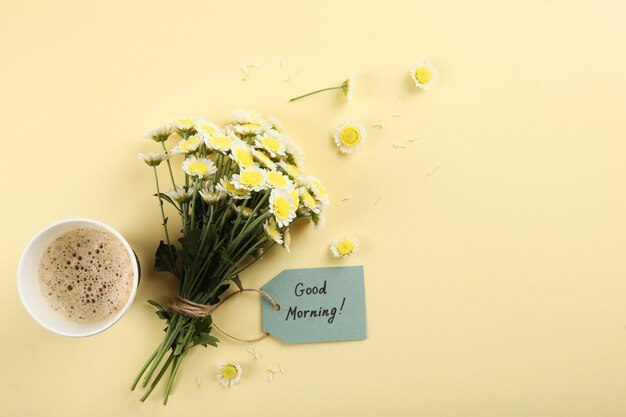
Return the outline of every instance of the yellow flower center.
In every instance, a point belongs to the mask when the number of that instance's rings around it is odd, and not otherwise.
[[[287,179],[281,174],[275,171],[270,171],[268,174],[268,183],[272,186],[276,188],[284,188],[287,184]]]
[[[281,147],[281,143],[277,139],[270,137],[266,137],[261,140],[261,142],[262,146],[272,152],[277,152],[279,151]]]
[[[263,182],[263,176],[260,172],[253,170],[245,170],[240,175],[240,181],[244,186],[249,187],[255,187],[261,185]]]
[[[184,119],[180,119],[176,120],[176,123],[181,126],[185,127],[189,127],[194,124],[195,120],[190,118],[182,118]]]
[[[344,256],[348,255],[352,253],[354,249],[354,245],[352,241],[348,240],[345,240],[340,242],[336,245],[337,251],[341,256]]]
[[[179,145],[179,149],[183,151],[189,151],[195,148],[199,143],[200,139],[196,137],[193,137],[183,142]]]
[[[426,67],[420,67],[415,70],[414,76],[420,84],[425,84],[429,82],[432,78],[432,74],[430,70]]]
[[[244,148],[240,148],[236,150],[236,157],[239,164],[245,167],[248,167],[252,165],[254,161],[253,160],[252,156],[248,149]]]
[[[340,137],[342,144],[348,147],[354,147],[358,145],[361,140],[361,136],[359,131],[356,127],[352,126],[348,126],[343,128],[340,134]]]
[[[313,198],[309,192],[306,192],[302,194],[302,200],[306,207],[312,208],[315,207],[316,203],[314,198]]]
[[[328,198],[328,194],[326,188],[318,181],[314,181],[313,184],[315,188],[316,192],[320,198],[325,200],[326,199]]]
[[[238,373],[237,368],[233,365],[227,365],[222,368],[221,372],[223,377],[228,380],[231,380],[236,378]]]
[[[288,174],[294,178],[296,178],[300,176],[300,173],[297,167],[291,164],[284,164],[285,170]]]
[[[234,185],[231,181],[225,181],[224,185],[226,190],[231,194],[236,195],[245,195],[248,191],[244,189],[239,189],[236,187]]]
[[[216,133],[216,129],[212,125],[206,124],[201,124],[200,123],[199,128],[203,131],[208,135],[212,135]]]
[[[278,230],[273,226],[272,225],[268,225],[266,229],[268,236],[274,240],[278,240],[280,238],[280,234]]]
[[[232,144],[232,140],[230,137],[226,136],[216,136],[211,138],[210,137],[209,143],[214,147],[220,149],[225,149],[229,148]]]
[[[191,175],[205,176],[208,172],[209,171],[209,167],[206,163],[199,161],[193,161],[195,162],[191,162],[188,166],[188,169]]]
[[[274,201],[273,206],[275,215],[281,220],[287,219],[291,213],[291,206],[289,200],[286,198],[278,196]]]
[[[300,199],[298,193],[295,189],[293,189],[289,191],[289,193],[291,197],[294,202],[294,210],[297,210],[299,207]]]
[[[241,127],[247,130],[255,130],[260,128],[261,127],[259,124],[253,123],[244,123],[246,124],[241,124]]]

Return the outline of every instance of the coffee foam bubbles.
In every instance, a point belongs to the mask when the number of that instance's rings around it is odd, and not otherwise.
[[[71,321],[87,324],[102,321],[119,312],[127,302],[132,291],[134,270],[130,255],[121,241],[107,231],[93,228],[75,228],[56,238],[45,250],[39,265],[39,282],[43,295],[53,309]]]

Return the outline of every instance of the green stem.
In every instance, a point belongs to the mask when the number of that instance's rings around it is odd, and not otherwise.
[[[171,165],[169,158],[168,158],[166,162],[167,163],[173,188],[175,191],[176,187],[176,186],[172,170]],[[165,146],[164,142],[161,142],[161,144],[165,153],[169,156],[169,154]]]
[[[289,102],[292,102],[311,95],[322,92],[337,89],[341,89],[342,87],[343,86],[339,86],[335,87],[331,87],[325,88],[308,93],[291,99],[290,98]]]
[[[174,358],[175,358],[173,354],[170,354],[170,355],[161,370],[152,383],[149,388],[140,399],[141,402],[145,401],[150,394],[154,389],[158,383],[165,373]]]
[[[164,398],[163,405],[167,405],[167,403],[173,383],[177,374],[181,364],[187,352],[187,350],[175,358],[174,363],[167,386]]]
[[[163,225],[166,240],[172,259],[175,259],[175,255],[173,252],[167,227],[167,220],[165,216],[163,204],[163,199],[162,201],[161,195],[159,181],[157,172],[156,167],[153,167],[155,177],[157,192],[157,194],[159,201],[160,210],[162,215]]]
[[[161,345],[159,345],[155,350],[148,360],[141,369],[139,373],[133,382],[131,386],[131,390],[134,390],[142,376],[148,367],[152,362],[158,353],[160,349]]]

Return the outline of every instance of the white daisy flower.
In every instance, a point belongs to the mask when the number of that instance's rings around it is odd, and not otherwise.
[[[215,165],[211,160],[204,158],[196,158],[195,156],[191,156],[183,162],[182,168],[187,175],[194,177],[204,178],[215,173],[217,169]]]
[[[216,135],[223,134],[223,129],[213,122],[207,120],[201,119],[195,120],[195,128],[198,134],[204,139]]]
[[[346,257],[351,255],[358,251],[358,240],[354,237],[341,237],[333,242],[330,246],[331,251],[335,257]]]
[[[177,118],[172,120],[168,122],[168,125],[173,127],[181,131],[185,131],[190,130],[195,127],[195,123],[196,119],[191,117],[179,117]]]
[[[267,117],[268,124],[270,125],[270,128],[280,133],[284,133],[284,126],[280,120],[270,113]]]
[[[268,169],[272,170],[276,170],[277,166],[275,162],[271,160],[272,159],[263,152],[256,149],[251,149],[251,152],[254,159],[259,162],[260,165]]]
[[[301,206],[309,210],[314,213],[319,213],[320,210],[316,201],[307,188],[303,187],[298,188],[300,198]]]
[[[353,98],[353,94],[355,86],[355,76],[352,72],[345,81],[341,84],[342,91],[345,95],[348,101],[348,102],[352,102]]]
[[[291,197],[287,191],[278,189],[272,189],[269,200],[269,210],[274,216],[279,227],[285,227],[297,216],[294,208],[294,203]]]
[[[288,228],[286,228],[283,235],[283,247],[289,254],[290,252],[291,236]]]
[[[335,129],[334,139],[337,146],[342,153],[352,153],[362,146],[367,137],[367,133],[362,123],[356,120],[350,120],[342,123]]]
[[[272,188],[285,189],[292,189],[294,186],[293,182],[287,177],[281,173],[277,171],[267,171],[267,182]]]
[[[436,81],[438,77],[438,70],[426,61],[421,61],[412,66],[410,70],[410,74],[417,87],[423,89],[427,89],[431,87]]]
[[[241,109],[234,112],[234,117],[237,123],[230,126],[237,134],[249,135],[260,134],[269,127],[268,123],[262,118],[261,114],[255,111]]]
[[[217,377],[218,380],[224,387],[229,388],[240,382],[241,377],[242,373],[242,369],[240,365],[236,363],[230,362],[223,362],[218,362]]]
[[[210,204],[216,203],[225,198],[226,197],[226,193],[221,191],[215,191],[217,192],[210,191],[207,189],[203,189],[199,191],[199,193],[202,199],[206,202]]]
[[[185,203],[191,201],[193,194],[191,191],[186,189],[182,186],[178,186],[177,189],[169,189],[164,193],[173,200],[180,204]]]
[[[232,144],[230,157],[241,167],[246,168],[251,166],[255,163],[252,154],[251,149],[244,141],[238,140]]]
[[[267,188],[267,173],[256,165],[251,166],[246,168],[242,168],[238,174],[234,174],[232,178],[232,182],[237,188],[244,189],[251,191],[260,191]]]
[[[184,139],[179,142],[172,150],[172,154],[189,154],[195,152],[199,148],[203,141],[200,137],[196,135],[191,135],[188,139]]]
[[[284,172],[291,178],[297,182],[302,179],[302,174],[298,167],[292,164],[290,164],[282,160],[278,162],[278,165],[281,169]]]
[[[235,135],[231,133],[218,132],[215,135],[204,138],[204,142],[207,148],[212,150],[216,150],[222,153],[225,153],[230,150],[232,145],[239,140]]]
[[[248,123],[261,124],[265,122],[265,121],[261,113],[253,110],[239,109],[233,112],[233,117],[235,121],[239,124],[244,124]]]
[[[225,193],[229,195],[232,199],[239,200],[248,199],[251,197],[251,193],[247,190],[237,188],[231,181],[224,178],[221,178],[219,183],[216,187],[217,190]]]
[[[300,198],[298,190],[294,188],[293,188],[288,191],[294,203],[294,210],[298,210],[299,208],[300,202]]]
[[[256,138],[255,143],[256,147],[263,149],[269,153],[271,157],[275,158],[277,155],[284,156],[286,149],[285,145],[279,133],[273,131],[269,131],[263,135]]]
[[[283,243],[283,239],[281,234],[279,230],[277,229],[275,221],[273,219],[266,221],[265,221],[263,225],[264,230],[267,236],[272,240],[278,244],[282,245]]]
[[[170,136],[173,132],[172,127],[165,125],[154,129],[146,133],[146,138],[150,139],[156,142],[165,142]]]
[[[324,205],[329,205],[329,196],[325,186],[316,178],[312,176],[307,176],[307,184],[310,188],[314,196]]]
[[[148,154],[140,153],[136,156],[145,162],[148,166],[155,167],[160,165],[160,163],[168,159],[169,159],[169,155],[165,152],[158,153],[150,153]]]
[[[283,135],[282,138],[285,145],[286,149],[287,162],[298,167],[300,169],[304,169],[304,154],[302,150],[298,147],[292,139],[285,135]]]

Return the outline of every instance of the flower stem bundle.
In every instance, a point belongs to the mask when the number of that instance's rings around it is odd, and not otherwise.
[[[304,174],[302,152],[284,132],[281,123],[273,117],[265,118],[253,111],[237,111],[233,122],[223,127],[203,119],[179,118],[149,133],[151,139],[161,144],[163,152],[139,156],[154,172],[164,237],[158,246],[155,257],[155,270],[170,272],[179,280],[179,298],[203,305],[216,305],[233,282],[239,290],[243,289],[239,274],[259,260],[277,244],[289,250],[290,241],[289,226],[299,219],[310,218],[317,228],[323,226],[325,211],[329,203],[327,191],[318,179]],[[189,350],[196,345],[217,347],[219,341],[212,333],[211,315],[192,317],[150,299],[158,317],[166,322],[165,335],[141,369],[130,388],[134,390],[140,383],[145,390],[140,400],[145,400],[165,376],[166,382],[164,404],[166,404],[176,377]],[[177,241],[172,241],[164,205],[181,216],[182,232]],[[157,168],[165,160],[173,188],[162,192]],[[181,155],[184,179],[177,183],[172,169],[176,155]],[[173,136],[179,136],[179,143],[169,153],[164,143]]]

